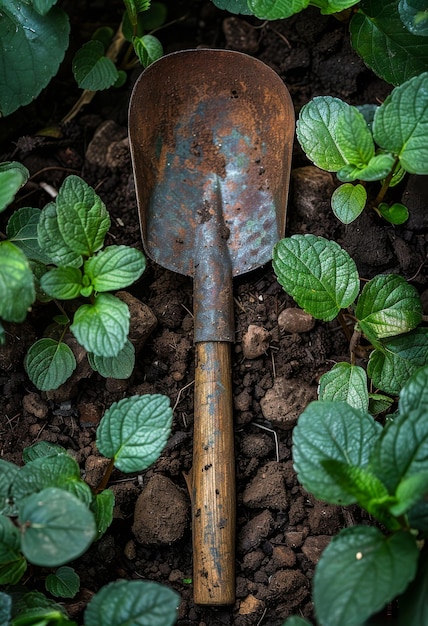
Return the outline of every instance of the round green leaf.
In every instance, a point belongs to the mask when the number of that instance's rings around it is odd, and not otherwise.
[[[248,5],[247,0],[212,0],[213,4],[219,8],[235,14],[251,14],[252,12]]]
[[[38,240],[37,231],[41,213],[40,209],[29,207],[23,207],[13,213],[8,222],[6,232],[8,239],[23,251],[27,258],[48,265],[51,261],[50,257],[41,249]]]
[[[74,315],[73,324],[69,327],[78,341],[87,351],[97,356],[113,357],[118,355],[124,346],[128,335],[130,314],[127,304],[111,294],[100,294],[95,298],[94,303],[80,306]]]
[[[2,61],[0,68],[0,115],[6,116],[12,113],[20,107],[31,102],[49,82],[56,73],[67,49],[70,26],[66,13],[58,7],[53,7],[46,15],[42,15],[35,10],[32,3],[23,3],[12,0],[2,0],[1,5],[0,34],[0,57]]]
[[[341,308],[345,308],[354,302],[359,290],[359,281],[356,265],[347,252],[340,247],[336,242],[312,235],[293,235],[292,237],[283,239],[275,245],[273,252],[273,267],[279,282],[285,290],[294,298],[298,305],[315,318],[330,321],[337,316]]]
[[[157,583],[138,580],[119,580],[105,586],[92,598],[87,607],[84,616],[85,626],[121,626],[128,624],[134,626],[172,626],[177,620],[177,610],[180,600],[179,596],[172,590]]]
[[[356,502],[356,498],[343,489],[324,467],[324,462],[337,461],[352,467],[363,468],[367,465],[372,448],[379,436],[382,427],[367,413],[352,407],[348,403],[339,401],[316,401],[309,404],[300,416],[293,433],[293,454],[294,464],[300,482],[306,490],[312,493],[319,499],[333,503],[345,505]]]
[[[61,300],[68,300],[78,298],[80,294],[82,286],[82,273],[80,269],[75,267],[68,266],[62,267],[54,268],[46,272],[40,279],[40,285],[44,292],[53,298]]]
[[[72,457],[65,453],[61,453],[54,456],[46,456],[38,457],[21,467],[13,483],[12,489],[13,497],[18,501],[36,492],[39,492],[48,487],[60,487],[65,489],[67,484],[73,482],[80,480],[80,470],[78,464]]]
[[[366,65],[382,78],[393,85],[398,85],[412,77],[420,74],[428,69],[428,41],[424,37],[413,35],[404,27],[397,9],[397,0],[365,0],[361,3],[359,11],[352,17],[350,24],[351,42],[353,47],[363,59]]]
[[[30,348],[27,353],[25,361],[25,368],[30,379],[38,389],[44,391],[58,388],[62,384],[70,377],[76,367],[76,360],[71,349],[67,344],[49,338],[45,338],[35,342]]]
[[[112,60],[104,55],[104,45],[98,40],[91,40],[86,43],[78,50],[73,59],[72,68],[74,76],[80,88],[92,91],[104,90],[112,86],[116,81],[118,77],[118,72]]]
[[[331,626],[360,626],[367,619],[404,591],[416,573],[419,552],[415,540],[409,532],[400,531],[385,537],[378,528],[366,526],[355,526],[343,530],[333,539],[324,551],[315,571],[313,593],[316,615],[320,624]]]
[[[344,224],[348,224],[355,220],[360,215],[364,208],[367,200],[367,193],[364,187],[360,184],[354,185],[350,183],[346,183],[339,186],[333,193],[331,199],[332,210],[338,219]]]
[[[395,88],[382,105],[377,109],[374,120],[373,132],[376,142],[384,149],[398,155],[402,166],[406,171],[416,174],[428,174],[428,107],[426,94],[428,90],[428,71],[414,77],[405,83]]]
[[[47,441],[40,441],[28,447],[24,448],[22,456],[24,463],[27,463],[41,457],[55,456],[66,453],[66,449],[61,446]]]
[[[123,472],[134,472],[143,470],[155,462],[158,458],[169,437],[172,421],[172,411],[169,400],[166,396],[156,394],[152,395],[148,394],[141,396],[132,396],[113,404],[106,412],[101,420],[97,430],[97,446],[101,454],[108,458],[113,458],[115,466]]]
[[[394,165],[395,161],[394,157],[390,154],[381,153],[372,157],[367,165],[361,168],[355,166],[351,164],[345,166],[337,172],[337,176],[340,181],[349,182],[356,180],[362,180],[370,182],[384,179],[389,175]]]
[[[399,407],[400,413],[403,413],[418,409],[428,412],[428,367],[423,367],[410,377],[401,391],[399,401]]]
[[[97,529],[97,539],[100,538],[111,524],[113,519],[113,512],[115,501],[114,493],[109,489],[105,489],[101,493],[97,493],[94,498],[90,508],[94,515]]]
[[[301,11],[309,5],[309,0],[247,0],[248,6],[254,15],[260,19],[271,20],[283,19]]]
[[[80,556],[90,545],[96,534],[96,528],[93,515],[85,505],[73,495],[61,489],[55,488],[48,488],[38,493],[32,494],[19,503],[19,522],[23,530],[21,542],[22,551],[29,562],[45,567],[55,567],[66,563]]]
[[[346,106],[338,117],[336,124],[337,125],[336,132],[337,139],[348,163],[351,163],[361,168],[368,164],[375,154],[375,148],[373,138],[366,121],[362,114],[356,107],[350,106]]]
[[[13,200],[19,189],[25,184],[29,177],[29,173],[27,169],[19,163],[15,162],[5,162],[0,165],[0,212],[4,210]]]
[[[163,48],[161,42],[157,38],[152,35],[144,35],[141,37],[133,37],[132,42],[135,51],[143,67],[147,67],[154,62],[163,56]]]
[[[401,276],[394,274],[380,274],[368,282],[364,287],[358,300],[355,314],[358,321],[358,327],[368,338],[374,340],[406,333],[416,327],[422,321],[422,304],[417,290]]]
[[[337,171],[349,163],[344,153],[338,135],[338,120],[350,106],[341,100],[330,96],[318,96],[302,107],[296,126],[297,139],[309,159],[320,168],[332,172]]]
[[[5,515],[9,514],[10,510],[9,492],[12,484],[16,475],[19,470],[18,466],[13,463],[8,462],[0,458],[0,515],[6,514]]]
[[[80,267],[83,262],[82,256],[78,253],[74,252],[70,247],[63,236],[59,228],[57,216],[57,209],[55,203],[52,202],[45,206],[41,213],[40,219],[38,224],[37,231],[38,243],[40,247],[50,258],[52,262],[60,266],[67,266]]]
[[[409,217],[409,213],[407,207],[400,203],[393,203],[390,207],[386,203],[382,203],[377,206],[379,212],[384,219],[393,224],[398,225],[405,223]]]
[[[33,275],[30,268],[28,261],[24,253],[13,244],[8,241],[4,241],[0,243],[0,317],[7,321],[22,323],[26,317],[29,309],[35,298],[35,291]]]
[[[113,357],[102,357],[88,353],[88,359],[91,366],[94,370],[99,372],[100,375],[106,378],[122,379],[126,379],[130,377],[133,371],[135,363],[135,349],[131,342],[127,339],[124,346],[117,356]]]
[[[363,368],[344,362],[337,364],[320,378],[318,393],[320,400],[337,401],[344,401],[353,407],[364,411],[368,410],[369,401],[366,372]]]
[[[45,581],[45,586],[48,592],[56,597],[69,598],[73,598],[79,590],[80,584],[80,578],[73,568],[67,566],[59,567],[54,574],[52,573],[48,575]]]
[[[0,585],[10,584],[14,585],[18,583],[27,569],[27,563],[20,550],[20,536],[19,529],[13,523],[9,517],[1,515],[0,518]]]
[[[84,267],[84,272],[89,278],[95,290],[101,292],[118,290],[128,286],[140,278],[146,267],[146,261],[144,255],[137,249],[127,246],[122,245],[116,246],[107,247],[86,261]]]

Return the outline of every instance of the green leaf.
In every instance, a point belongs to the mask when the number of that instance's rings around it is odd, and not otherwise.
[[[68,245],[76,254],[90,256],[99,250],[103,245],[105,236],[110,226],[110,218],[102,200],[90,186],[78,176],[71,175],[67,177],[61,186],[56,200],[58,227],[64,239]]]
[[[157,583],[138,580],[119,580],[105,586],[91,599],[84,613],[84,620],[85,626],[122,626],[126,624],[142,626],[172,626],[177,620],[177,610],[180,600],[179,596],[172,590]]]
[[[293,454],[294,464],[300,482],[306,490],[314,494],[316,498],[333,503],[345,505],[356,502],[355,497],[342,489],[325,469],[323,463],[330,460],[339,461],[351,466],[364,468],[368,463],[369,457],[374,444],[379,436],[382,427],[367,413],[354,408],[345,402],[333,401],[316,401],[309,404],[300,416],[293,433]]]
[[[9,584],[15,585],[20,581],[27,568],[27,563],[20,550],[20,536],[19,529],[13,523],[10,518],[0,515],[0,584],[4,585]]]
[[[355,315],[357,319],[357,327],[370,339],[376,340],[409,332],[422,321],[422,304],[417,290],[401,276],[394,274],[379,274],[365,285],[358,300]]]
[[[387,393],[397,394],[413,373],[428,363],[428,328],[418,328],[408,333],[381,341],[376,350],[371,353],[367,368],[368,375],[372,380],[374,385]]]
[[[56,572],[48,575],[45,581],[46,590],[52,595],[56,597],[69,598],[74,598],[79,590],[80,584],[80,578],[73,568],[66,566],[62,566],[56,570]]]
[[[410,32],[415,35],[428,36],[428,9],[425,0],[418,2],[403,0],[399,0],[398,7],[400,18],[403,23]]]
[[[391,397],[381,394],[373,393],[369,393],[369,413],[374,416],[386,411],[390,408],[394,401]]]
[[[124,0],[125,7],[128,15],[131,22],[134,26],[137,24],[137,18],[139,13],[144,12],[150,7],[150,0]]]
[[[165,24],[167,16],[168,11],[166,5],[162,2],[152,2],[149,7],[144,13],[141,17],[144,27],[146,31],[152,31],[158,29]]]
[[[144,255],[138,250],[129,246],[117,245],[107,247],[86,261],[84,267],[84,272],[89,278],[95,290],[99,292],[118,290],[128,286],[140,278],[144,271],[146,266],[146,261]]]
[[[357,167],[352,164],[349,164],[338,170],[337,175],[338,179],[343,182],[351,182],[355,180],[362,180],[370,182],[384,179],[389,175],[394,165],[395,161],[394,157],[390,154],[386,153],[380,153],[371,158],[368,164],[361,168]]]
[[[284,622],[282,626],[311,626],[310,622],[305,619],[298,616],[291,616]]]
[[[135,349],[131,342],[127,339],[121,351],[114,357],[102,357],[88,353],[88,359],[91,366],[95,371],[98,371],[100,375],[106,378],[122,379],[126,379],[130,377],[133,371],[135,364]]]
[[[3,320],[21,323],[26,317],[29,309],[35,299],[35,292],[33,276],[27,259],[23,252],[7,240],[0,243],[0,316]]]
[[[100,294],[94,300],[93,304],[81,305],[75,313],[73,323],[70,328],[78,341],[87,351],[97,356],[113,357],[118,355],[124,346],[128,335],[130,314],[127,304],[111,294]]]
[[[115,497],[113,491],[106,489],[96,495],[90,507],[94,515],[97,529],[97,539],[100,538],[111,524],[113,519],[113,510],[115,502]]]
[[[424,471],[407,477],[400,481],[395,494],[397,501],[395,505],[390,507],[391,513],[396,516],[401,516],[418,503],[424,500],[425,497],[428,492],[428,471]]]
[[[10,493],[10,488],[18,471],[19,471],[19,467],[12,463],[6,461],[0,458],[0,514],[10,514],[10,506],[9,501]]]
[[[336,217],[344,224],[348,224],[355,220],[360,215],[364,208],[367,200],[367,193],[364,187],[360,184],[354,185],[350,183],[346,183],[339,186],[333,193],[331,199],[332,210]]]
[[[423,367],[411,376],[402,389],[400,393],[399,401],[399,405],[398,405],[400,413],[408,412],[413,410],[428,411],[428,367]]]
[[[22,551],[29,562],[44,567],[56,567],[64,564],[80,556],[88,548],[95,536],[96,532],[94,517],[87,507],[76,497],[62,489],[54,488],[47,488],[40,492],[29,496],[19,503],[19,522],[24,530],[21,541]]]
[[[58,0],[32,0],[32,4],[33,4],[35,10],[41,15],[46,15],[52,7],[56,4]]]
[[[297,139],[307,156],[316,166],[327,171],[336,172],[348,164],[347,160],[340,144],[337,132],[337,124],[339,119],[350,106],[341,100],[330,96],[317,96],[302,107],[296,126]]]
[[[0,212],[4,210],[13,201],[16,194],[19,190],[27,181],[29,177],[29,172],[24,166],[17,162],[4,162],[0,164]]]
[[[141,37],[133,37],[132,42],[135,52],[141,64],[145,68],[163,56],[163,48],[161,43],[157,38],[152,35],[144,35]]]
[[[335,318],[341,309],[346,307],[353,303],[359,291],[359,281],[356,265],[346,251],[341,248],[336,242],[312,235],[293,235],[292,237],[283,239],[275,245],[273,252],[273,267],[279,282],[287,293],[291,295],[300,307],[317,319],[329,321]]]
[[[399,203],[393,203],[390,207],[385,203],[380,203],[377,208],[382,217],[390,223],[397,225],[405,223],[409,217],[409,213],[407,208],[403,204]]]
[[[66,13],[58,7],[54,7],[45,15],[40,15],[30,3],[18,3],[14,0],[1,0],[0,5],[1,16],[0,23],[0,57],[3,61],[0,67],[0,115],[6,116],[12,113],[20,107],[31,102],[49,82],[56,73],[68,47],[69,23]]]
[[[66,453],[66,449],[61,446],[47,441],[40,441],[28,447],[24,448],[22,455],[24,463],[27,463],[36,459],[44,457],[48,457],[55,456]]]
[[[54,268],[45,273],[41,278],[40,285],[44,292],[53,298],[61,300],[71,300],[79,297],[82,287],[82,273],[80,269],[72,266]]]
[[[361,168],[368,164],[375,154],[375,148],[372,134],[365,119],[361,113],[356,107],[350,106],[345,106],[337,118],[336,125],[336,137],[342,151],[347,162],[355,165]]]
[[[52,262],[60,266],[67,266],[80,267],[83,262],[82,256],[71,249],[67,242],[67,238],[63,236],[58,225],[57,208],[55,203],[50,203],[44,207],[41,213],[37,231],[39,245],[50,258]]]
[[[323,15],[327,15],[342,12],[358,3],[360,0],[311,0],[310,4],[319,7]]]
[[[42,391],[56,389],[68,379],[76,368],[76,360],[71,349],[67,344],[49,338],[45,338],[35,342],[30,348],[27,353],[25,361],[25,368],[30,379],[37,388]]]
[[[351,18],[350,29],[352,46],[363,59],[366,65],[379,76],[393,85],[398,85],[412,77],[420,74],[428,69],[428,44],[425,38],[413,35],[404,28],[398,12],[398,0],[365,0],[361,3],[359,11]]]
[[[219,8],[227,11],[234,14],[245,14],[247,15],[252,14],[252,10],[249,8],[247,0],[212,0],[213,4]]]
[[[122,472],[136,472],[147,468],[157,460],[169,437],[172,421],[172,411],[168,397],[158,394],[140,396],[131,396],[113,404],[106,412],[101,420],[97,430],[97,447],[103,456],[114,459],[114,465]]]
[[[85,43],[76,53],[73,59],[72,66],[72,70],[76,81],[81,89],[86,89],[92,91],[97,91],[107,89],[115,83],[118,77],[118,72],[112,60],[104,55],[104,46],[99,40],[92,40]]]
[[[346,402],[353,407],[364,411],[368,410],[369,401],[367,383],[367,377],[364,369],[360,367],[344,362],[336,364],[333,368],[321,376],[318,389],[319,399],[325,401],[342,401]]]
[[[65,609],[53,600],[47,598],[41,593],[36,591],[32,591],[18,596],[18,600],[14,598],[13,608],[15,616],[10,626],[77,626],[76,622],[69,620],[65,613]]]
[[[11,597],[7,594],[0,591],[0,624],[5,624],[3,625],[8,626],[10,622],[11,614],[12,601]]]
[[[37,236],[37,229],[41,214],[40,209],[28,207],[23,207],[13,213],[8,222],[6,230],[6,234],[9,240],[13,243],[25,254],[27,258],[46,264],[51,262],[50,258],[40,247]]]
[[[426,95],[428,88],[428,71],[409,80],[405,83],[395,88],[375,113],[373,131],[376,142],[384,149],[398,155],[401,165],[406,171],[416,174],[428,174],[428,107]]]
[[[309,0],[247,0],[249,8],[254,15],[260,19],[269,20],[285,19],[286,18],[305,9],[310,4]]]
[[[410,533],[402,531],[385,537],[376,527],[356,526],[343,530],[333,539],[324,551],[315,571],[313,593],[316,615],[319,622],[331,626],[361,626],[367,618],[378,611],[396,596],[404,591],[415,575],[419,553],[415,540]]]
[[[397,626],[401,626],[420,625],[428,623],[428,595],[426,591],[428,584],[428,567],[427,548],[426,543],[421,552],[418,563],[418,568],[416,576],[405,592],[399,599],[399,612],[397,620]]]
[[[67,489],[67,485],[73,482],[80,481],[80,470],[78,464],[72,457],[65,453],[61,453],[54,456],[45,456],[36,458],[25,465],[21,467],[12,485],[12,493],[14,498],[18,501],[34,493],[39,492],[49,487],[59,487],[63,489]]]

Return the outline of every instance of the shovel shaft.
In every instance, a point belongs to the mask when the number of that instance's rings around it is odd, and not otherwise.
[[[194,569],[194,603],[205,605],[222,605],[235,603],[235,473],[231,378],[231,344],[227,342],[196,342],[195,403],[192,502],[193,549]]]

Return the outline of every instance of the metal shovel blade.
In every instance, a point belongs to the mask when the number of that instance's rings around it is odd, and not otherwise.
[[[232,277],[253,270],[271,259],[272,247],[284,233],[294,130],[294,109],[287,89],[276,73],[260,61],[241,53],[223,50],[197,49],[164,56],[145,70],[136,83],[131,99],[129,115],[129,134],[143,242],[146,253],[161,266],[194,278],[194,335],[196,355],[195,379],[194,452],[191,495],[194,556],[194,596],[198,604],[229,604],[234,602],[235,482],[230,346],[234,339]]]

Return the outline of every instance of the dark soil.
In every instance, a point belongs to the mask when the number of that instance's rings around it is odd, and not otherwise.
[[[136,326],[148,314],[150,334],[139,350],[135,372],[128,381],[106,380],[87,370],[85,358],[78,370],[82,376],[54,392],[40,393],[32,386],[23,369],[23,357],[29,344],[42,334],[52,312],[49,306],[35,305],[24,326],[8,325],[9,344],[0,350],[0,457],[21,464],[22,449],[41,439],[60,443],[75,456],[90,484],[96,484],[104,465],[95,447],[95,430],[104,410],[115,401],[132,394],[157,393],[167,394],[174,408],[173,434],[159,461],[141,475],[126,476],[115,470],[111,481],[116,498],[115,521],[102,539],[74,564],[83,582],[79,596],[66,605],[78,621],[89,597],[107,582],[120,578],[138,578],[161,582],[174,588],[181,595],[178,624],[182,626],[257,625],[278,626],[292,613],[312,618],[311,580],[321,552],[339,528],[363,521],[358,510],[327,505],[315,500],[298,485],[292,463],[292,426],[298,414],[316,394],[319,377],[337,361],[349,359],[348,343],[336,323],[313,323],[295,313],[293,300],[281,290],[270,265],[235,280],[236,341],[233,356],[237,490],[237,600],[234,606],[214,609],[195,606],[192,599],[192,557],[189,498],[184,477],[191,467],[194,361],[191,281],[150,263],[142,279],[131,290]],[[35,135],[43,127],[57,125],[79,94],[69,75],[67,59],[58,77],[34,104],[0,123],[1,160],[20,159],[33,175],[15,206],[44,206],[50,199],[40,183],[58,188],[67,173],[77,173],[98,190],[113,218],[108,242],[142,248],[127,136],[127,103],[136,73],[120,91],[101,93],[67,125],[60,125],[58,138]],[[338,96],[352,104],[380,103],[392,88],[373,75],[351,49],[346,25],[311,8],[284,22],[265,23],[231,16],[204,0],[166,1],[175,24],[158,33],[166,52],[200,46],[238,50],[254,55],[272,67],[288,85],[297,113],[303,104],[318,94]],[[389,226],[367,212],[351,225],[343,227],[332,214],[328,201],[336,183],[334,177],[310,166],[296,142],[286,234],[311,233],[336,240],[355,258],[361,277],[367,279],[381,272],[398,272],[417,287],[427,307],[427,211],[420,198],[426,182],[408,177],[394,193],[405,196],[412,217],[401,227]],[[122,6],[114,1],[107,15],[100,11],[101,2],[72,3],[73,49],[100,23],[118,24]],[[151,329],[150,312],[156,317]]]

